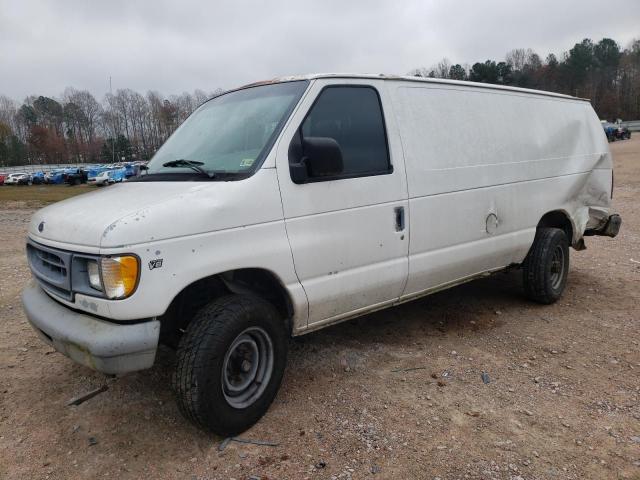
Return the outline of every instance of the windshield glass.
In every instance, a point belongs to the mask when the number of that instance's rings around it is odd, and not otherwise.
[[[175,131],[154,156],[148,165],[148,175],[174,173],[202,174],[202,169],[214,178],[215,174],[248,172],[261,161],[268,151],[289,114],[303,93],[307,85],[308,81],[296,81],[259,86],[243,89],[224,94],[205,103],[200,107]]]

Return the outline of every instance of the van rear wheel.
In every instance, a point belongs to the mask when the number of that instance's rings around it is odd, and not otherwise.
[[[173,383],[179,407],[183,414],[200,427],[222,436],[231,436],[242,432],[252,426],[265,414],[276,395],[285,369],[288,343],[285,323],[273,306],[261,298],[245,295],[230,295],[215,300],[207,305],[196,314],[179,343]]]
[[[525,293],[530,299],[543,304],[550,304],[556,302],[561,296],[566,286],[569,268],[569,246],[567,237],[563,229],[543,227],[538,229],[532,246],[523,264],[523,276]]]

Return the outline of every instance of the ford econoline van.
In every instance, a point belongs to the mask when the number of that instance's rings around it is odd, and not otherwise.
[[[28,320],[44,341],[77,362],[110,375],[151,368],[160,342],[177,350],[174,387],[181,411],[199,426],[224,436],[246,430],[264,414],[277,393],[286,364],[288,338],[435,292],[508,267],[521,267],[525,292],[534,301],[550,305],[564,293],[569,267],[569,248],[584,249],[586,235],[616,236],[622,221],[610,210],[613,184],[612,160],[600,121],[588,101],[552,93],[465,82],[372,75],[311,75],[252,84],[220,95],[201,105],[171,136],[139,175],[126,183],[56,203],[37,212],[30,223],[26,249],[34,281],[24,289],[23,302]]]

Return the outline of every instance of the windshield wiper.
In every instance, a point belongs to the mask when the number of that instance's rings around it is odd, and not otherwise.
[[[210,172],[200,166],[205,164],[202,162],[194,161],[183,159],[176,159],[162,164],[163,167],[167,167],[171,168],[178,167],[185,167],[190,168],[195,171],[207,176],[209,178],[215,178],[215,172]]]

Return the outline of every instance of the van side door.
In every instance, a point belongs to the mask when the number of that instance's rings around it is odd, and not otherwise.
[[[319,79],[314,81],[286,127],[277,148],[276,164],[283,205],[286,228],[292,251],[296,272],[309,300],[309,325],[328,323],[396,301],[402,292],[408,275],[408,197],[402,153],[384,82],[380,80],[352,79]],[[337,143],[342,154],[343,171],[330,175],[316,175],[307,168],[302,182],[295,171],[301,168],[310,139],[331,139]]]

